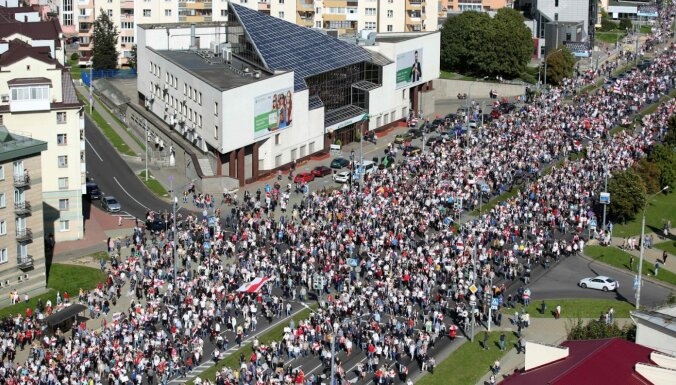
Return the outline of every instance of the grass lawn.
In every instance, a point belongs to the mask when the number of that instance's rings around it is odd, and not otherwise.
[[[69,57],[67,61],[67,65],[70,66],[70,71],[71,77],[75,80],[81,79],[82,77],[82,72],[83,68],[79,67],[78,60],[73,60]]]
[[[137,156],[114,130],[109,124],[99,113],[95,108],[103,108],[98,102],[99,106],[95,107],[93,114],[90,115],[96,124],[102,131],[103,133],[120,154],[132,156]],[[88,101],[81,95],[78,95],[79,99],[83,102],[86,113],[89,114],[90,109]]]
[[[676,241],[665,241],[667,242],[656,243],[654,246],[655,248],[666,251],[673,256],[676,256]]]
[[[633,269],[630,269],[629,261],[632,255],[614,246],[609,247],[599,246],[586,246],[584,250],[585,254],[600,262],[608,264],[624,270],[630,270],[637,273],[638,271],[638,256],[634,256],[634,265]],[[652,263],[644,260],[642,273],[645,275],[651,274],[653,279],[656,279],[668,283],[672,285],[676,285],[676,274],[661,267],[659,271],[658,276],[654,277],[654,267]]]
[[[614,44],[621,40],[626,36],[626,32],[622,32],[619,31],[615,32],[597,32],[595,36],[596,39],[609,44]]]
[[[245,343],[237,350],[231,353],[226,357],[197,376],[202,379],[206,379],[213,381],[217,373],[224,367],[235,369],[239,368],[239,357],[242,352],[248,361],[252,348],[252,343]],[[281,323],[264,334],[258,337],[261,345],[268,345],[273,341],[280,341],[283,335],[283,329],[289,325],[289,321]],[[297,327],[300,321],[307,319],[317,306],[313,305],[310,309],[304,309],[292,317]],[[193,385],[194,381],[192,380],[185,383],[188,385]],[[235,341],[231,340],[229,346],[235,346]],[[265,325],[258,324],[262,327]]]
[[[148,179],[146,182],[145,174],[145,170],[139,173],[138,175],[141,181],[156,195],[160,197],[168,197],[168,193],[159,181],[156,180],[152,173],[148,172]]]
[[[470,76],[466,76],[461,74],[442,70],[441,72],[440,70],[440,79],[459,80],[476,80],[475,78]]]
[[[500,351],[498,343],[500,332],[493,332],[489,333],[490,349],[486,351],[482,349],[481,343],[483,342],[483,332],[477,334],[473,342],[468,341],[459,348],[445,360],[437,364],[434,374],[429,373],[416,382],[417,385],[460,385],[475,384],[485,375],[489,372],[491,367],[496,359],[500,359],[505,353]],[[506,351],[514,347],[517,342],[516,336],[512,333],[505,333],[506,341],[505,347]]]
[[[48,292],[30,299],[28,304],[23,303],[5,307],[0,310],[0,319],[13,314],[20,313],[24,314],[27,307],[36,308],[38,299],[42,299],[44,304],[47,299],[51,299],[54,304],[56,304],[56,292],[59,291],[63,297],[63,292],[68,292],[71,298],[77,298],[80,288],[86,289],[92,289],[100,282],[105,281],[105,275],[99,269],[82,266],[62,264],[52,264],[49,270],[47,286],[49,290]],[[23,299],[23,293],[19,293]]]
[[[649,199],[646,214],[646,226],[645,233],[649,234],[654,232],[661,233],[664,223],[671,218],[676,218],[676,198],[674,194],[661,194]],[[642,214],[638,212],[633,219],[623,224],[618,223],[614,223],[613,232],[613,237],[620,237],[635,236],[641,234],[641,228]]]
[[[624,301],[600,299],[574,299],[544,299],[546,306],[545,314],[540,313],[542,300],[532,301],[530,305],[525,310],[530,314],[531,318],[553,318],[553,312],[558,304],[562,309],[562,318],[597,318],[604,312],[613,306],[617,318],[628,318],[630,310],[635,310],[635,305]],[[502,322],[509,323],[515,312],[523,310],[521,305],[514,309],[502,309],[503,318]]]
[[[643,34],[648,34],[652,32],[652,27],[648,25],[642,25],[640,28],[640,33]]]

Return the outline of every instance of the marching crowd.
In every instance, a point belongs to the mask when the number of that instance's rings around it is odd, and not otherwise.
[[[631,122],[632,114],[676,88],[676,50],[672,42],[644,71],[633,70],[611,87],[575,96],[572,104],[562,102],[566,87],[554,89],[515,112],[500,117],[478,136],[434,144],[430,150],[367,176],[361,189],[310,192],[286,215],[275,217],[273,208],[286,194],[248,196],[222,219],[196,215],[176,218],[178,239],[172,239],[172,231],[158,233],[152,242],[139,224],[129,245],[112,259],[105,281],[88,293],[80,293],[78,300],[87,305],[93,318],[106,313],[121,296],[131,296],[131,306],[94,329],[77,322],[68,333],[44,334],[37,319],[44,319],[44,309],[35,309],[2,321],[0,378],[4,384],[166,384],[207,360],[219,360],[224,351],[240,344],[262,324],[266,326],[288,316],[313,294],[322,305],[305,320],[287,323],[282,339],[265,345],[254,338],[250,354],[240,356],[238,368],[226,368],[205,382],[227,385],[288,383],[314,385],[322,372],[292,370],[289,360],[313,355],[328,369],[332,346],[343,358],[360,353],[365,359],[353,368],[345,366],[336,352],[336,377],[344,381],[352,369],[360,379],[372,375],[378,385],[407,380],[407,363],[415,360],[422,369],[434,370],[434,359],[427,353],[452,325],[464,326],[487,319],[489,305],[483,298],[488,291],[506,306],[526,299],[527,288],[515,299],[505,291],[511,283],[522,280],[527,284],[531,269],[583,250],[589,220],[595,217],[594,200],[605,174],[626,168],[643,157],[666,130],[668,120],[676,108],[674,99],[665,102],[638,122]],[[495,192],[506,191],[520,175],[529,176],[517,194],[459,227],[453,223],[454,202],[479,200],[479,179]],[[661,32],[674,21],[668,6],[650,41],[664,43],[669,36]],[[252,293],[237,289],[263,276],[271,280]],[[477,282],[477,306],[469,308],[470,286]],[[15,362],[16,349],[29,349],[28,360]],[[621,123],[630,129],[611,136],[609,130]],[[569,155],[583,148],[586,155],[570,161]],[[563,158],[563,162],[544,175],[544,168]],[[215,348],[207,354],[206,341]]]

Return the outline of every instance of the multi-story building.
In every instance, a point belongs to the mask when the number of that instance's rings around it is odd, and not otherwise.
[[[0,294],[4,299],[10,291],[19,290],[22,300],[25,293],[45,287],[45,255],[43,238],[45,234],[42,221],[43,205],[41,204],[43,175],[41,167],[41,154],[47,150],[47,143],[21,134],[8,132],[4,124],[0,124]]]
[[[16,8],[0,7],[0,40],[9,41],[15,39],[19,39],[34,47],[44,47],[49,50],[49,55],[58,60],[60,64],[65,64],[65,56],[63,36],[58,19],[51,19],[46,21],[42,21],[38,11],[23,7]]]
[[[34,202],[34,207],[40,207],[46,233],[53,233],[56,241],[80,239],[83,235],[82,197],[85,184],[86,172],[84,136],[84,119],[82,113],[82,103],[78,100],[73,82],[69,72],[61,63],[52,57],[49,47],[33,47],[17,38],[8,42],[0,42],[0,123],[12,127],[21,127],[21,131],[29,133],[33,138],[47,142],[49,148],[42,155],[40,166],[32,168],[31,172],[38,168],[42,169],[42,197]]]
[[[541,54],[546,54],[564,45],[572,43],[577,45],[582,44],[589,49],[594,46],[594,37],[598,14],[598,0],[524,0],[519,2],[519,8],[523,10],[529,18],[536,21],[538,26],[537,32],[538,38],[545,41],[544,45],[540,45]],[[571,25],[580,25],[581,29],[571,32],[567,31]]]
[[[440,3],[439,17],[445,17],[449,13],[460,13],[466,11],[477,11],[481,12],[488,11],[496,11],[499,9],[507,7],[513,7],[514,0],[445,0]]]
[[[385,1],[371,0],[257,0],[230,0],[234,3],[304,27],[336,30],[342,34],[352,34],[362,30],[370,30],[376,32],[413,32],[436,31],[438,27],[438,2],[423,0],[389,0]],[[139,24],[211,22],[228,20],[228,1],[195,0],[187,1],[145,0],[141,1],[125,0],[55,0],[63,5],[56,7],[64,31],[68,36],[73,30],[78,33],[80,43],[79,52],[81,58],[79,64],[84,67],[89,64],[91,56],[93,24],[100,11],[107,12],[119,31],[117,51],[121,53],[118,62],[122,66],[128,63],[135,40],[135,25]],[[505,0],[485,0],[492,2]]]

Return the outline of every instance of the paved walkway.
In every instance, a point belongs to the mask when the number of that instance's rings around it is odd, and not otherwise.
[[[526,341],[554,345],[558,345],[567,338],[567,331],[577,319],[531,318],[531,325],[527,328],[523,329],[523,336]],[[512,348],[500,358],[500,371],[496,378],[498,383],[518,369],[523,369],[525,365],[525,354],[518,354],[516,348]],[[489,380],[491,375],[490,368],[487,368],[487,372],[477,383],[477,385],[485,385],[490,384]],[[495,331],[515,332],[515,328],[509,322],[505,322],[507,326],[491,329]],[[622,326],[633,321],[626,319],[616,319],[618,325]],[[474,343],[480,343],[476,337]],[[590,321],[585,318],[584,322]]]
[[[644,261],[651,266],[649,271],[643,271],[643,274],[654,274],[654,266],[656,261],[659,261],[660,269],[665,269],[676,273],[676,255],[667,253],[668,256],[666,262],[663,259],[663,250],[657,248],[654,246],[664,242],[676,242],[676,228],[672,228],[669,233],[669,235],[665,240],[662,234],[653,233],[654,243],[652,248],[644,247]],[[625,242],[625,238],[619,237],[612,237],[611,244],[607,247],[613,247],[618,248],[636,257],[632,267],[633,268],[638,266],[640,254],[640,248],[631,249],[623,249],[622,246]],[[598,241],[594,240],[589,243],[589,245],[599,245]],[[633,237],[638,245],[640,235]],[[626,261],[627,267],[629,264],[629,260]],[[651,235],[647,233],[646,235]]]

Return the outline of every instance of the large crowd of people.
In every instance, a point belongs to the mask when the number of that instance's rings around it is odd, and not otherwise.
[[[318,384],[322,370],[292,370],[291,360],[311,356],[328,370],[334,348],[335,375],[343,385],[351,371],[359,378],[372,377],[378,385],[407,380],[407,364],[413,361],[428,371],[436,365],[428,350],[450,329],[487,321],[489,305],[482,294],[490,293],[506,306],[529,299],[529,289],[507,294],[507,287],[521,280],[526,286],[531,270],[583,250],[590,218],[595,218],[594,201],[605,174],[627,168],[640,159],[665,132],[676,103],[672,98],[638,121],[631,121],[635,113],[675,88],[676,50],[666,27],[674,23],[672,6],[666,8],[643,50],[650,51],[666,44],[645,71],[632,70],[608,88],[574,96],[572,103],[563,102],[567,86],[576,88],[611,73],[611,64],[551,90],[491,123],[480,135],[437,143],[426,151],[368,175],[360,188],[311,192],[281,216],[272,209],[290,197],[288,192],[249,195],[214,218],[196,214],[167,219],[177,228],[178,239],[172,239],[171,230],[150,236],[140,223],[125,246],[112,247],[113,260],[104,268],[108,279],[90,292],[78,294],[78,301],[88,306],[91,319],[107,314],[121,296],[131,297],[129,309],[103,318],[98,328],[75,322],[69,332],[45,333],[40,324],[46,309],[29,309],[31,314],[19,314],[2,322],[0,379],[6,384],[164,384],[183,376],[205,361],[219,360],[225,350],[240,345],[260,328],[287,318],[313,296],[321,304],[306,320],[288,322],[281,339],[264,345],[254,338],[249,354],[240,356],[238,368],[226,368],[204,382],[219,384]],[[461,225],[455,224],[455,209],[477,204],[483,183],[497,194],[508,190],[518,181],[524,181],[517,194]],[[237,290],[256,278],[271,279],[252,293]],[[350,368],[340,360],[355,354],[363,355],[363,361]],[[476,307],[469,307],[472,282],[478,287]],[[29,349],[27,360],[16,362],[16,349]],[[623,123],[628,129],[612,136],[610,129]],[[586,155],[573,160],[568,156],[584,147]],[[56,305],[62,308],[75,299],[67,298]],[[542,173],[547,165],[554,165],[548,173]]]

